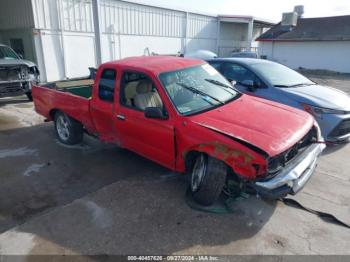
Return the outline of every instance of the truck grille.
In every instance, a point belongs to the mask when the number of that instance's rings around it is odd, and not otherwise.
[[[282,153],[276,156],[269,159],[268,164],[268,176],[269,178],[274,175],[279,171],[297,156],[309,146],[315,142],[317,141],[317,131],[315,127],[313,127],[301,140],[289,149]]]
[[[347,120],[344,120],[333,130],[329,136],[330,137],[340,137],[346,135],[350,133],[350,119],[345,119]]]
[[[28,79],[28,68],[24,66],[14,66],[10,67],[0,67],[0,82],[3,81],[4,81],[23,80]]]
[[[3,97],[12,96],[20,95],[24,94],[24,90],[21,83],[15,82],[13,83],[0,84],[0,97]]]

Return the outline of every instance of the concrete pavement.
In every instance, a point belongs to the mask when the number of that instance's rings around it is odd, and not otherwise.
[[[307,212],[286,206],[281,203],[264,201],[253,196],[235,202],[236,213],[227,215],[218,215],[199,212],[189,208],[185,202],[186,179],[129,151],[103,144],[86,136],[83,144],[75,147],[64,146],[57,141],[54,136],[52,123],[42,123],[42,119],[34,115],[32,104],[20,98],[14,99],[0,99],[0,254],[82,254],[86,255],[135,254],[213,254],[350,254],[350,230],[324,221]],[[350,213],[350,144],[328,148],[320,160],[315,175],[303,191],[295,197],[307,206],[332,213],[349,223]]]

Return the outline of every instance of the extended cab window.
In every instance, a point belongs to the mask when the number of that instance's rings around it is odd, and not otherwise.
[[[145,74],[136,72],[125,72],[122,77],[120,92],[120,104],[140,111],[144,111],[148,107],[156,107],[163,108],[163,104],[158,92],[154,84]]]
[[[112,102],[114,101],[114,93],[116,81],[116,71],[113,69],[104,69],[104,71],[103,71],[99,82],[98,93],[100,99],[105,101]]]

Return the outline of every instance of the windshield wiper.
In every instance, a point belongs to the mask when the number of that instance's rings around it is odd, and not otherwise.
[[[212,105],[216,105],[212,103],[203,97],[204,96],[208,97],[216,101],[221,104],[225,104],[224,102],[210,95],[195,88],[179,82],[175,83],[183,87],[188,90],[192,91],[194,93],[201,95],[203,100],[204,100]]]
[[[225,84],[217,80],[213,79],[205,79],[205,81],[209,82],[216,85],[230,89],[233,89],[233,87]]]
[[[225,84],[217,80],[211,79],[204,79],[208,82],[218,86],[224,90],[225,91],[232,95],[236,95],[236,94],[231,92],[228,90],[227,89],[233,90],[236,91],[238,91],[233,88],[234,87]]]
[[[295,84],[288,87],[295,87],[304,86],[315,85],[315,83],[298,83],[300,84]]]
[[[273,86],[276,87],[287,88],[291,86],[286,85],[277,85],[279,84]]]
[[[274,87],[289,88],[297,87],[302,86],[316,85],[314,84],[316,83],[298,83],[300,84],[288,85],[274,85]]]

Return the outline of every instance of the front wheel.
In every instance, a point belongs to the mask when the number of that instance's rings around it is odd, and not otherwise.
[[[200,204],[207,206],[213,204],[217,200],[221,193],[225,184],[227,173],[227,168],[225,164],[221,161],[211,157],[204,154],[199,154],[195,159],[191,173],[190,184],[191,191],[194,199]]]
[[[83,126],[77,121],[68,116],[62,112],[57,112],[55,115],[55,128],[56,134],[59,140],[63,143],[69,145],[74,145],[82,142],[83,136]]]

